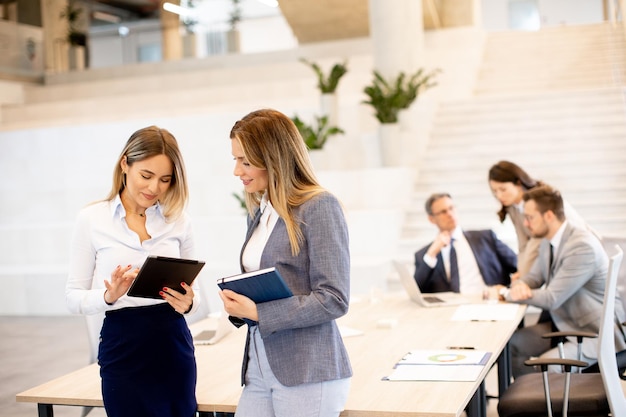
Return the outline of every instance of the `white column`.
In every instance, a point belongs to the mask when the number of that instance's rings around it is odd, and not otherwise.
[[[163,10],[162,6],[165,0],[161,0],[161,17],[160,17],[162,32],[162,55],[164,61],[181,59],[183,56],[182,37],[180,31],[180,20],[178,15],[167,11]],[[180,5],[180,0],[167,0],[176,5]]]
[[[68,48],[66,40],[68,31],[67,22],[60,17],[62,11],[67,4],[67,0],[46,0],[41,3],[44,51],[44,71],[58,72],[67,69],[67,52]]]
[[[370,36],[372,40],[374,49],[374,68],[385,78],[395,77],[399,72],[413,73],[420,67],[424,65],[423,59],[424,39],[422,1],[410,0],[369,0]]]

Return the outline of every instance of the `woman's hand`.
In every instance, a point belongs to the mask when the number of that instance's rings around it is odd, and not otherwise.
[[[111,281],[104,280],[106,290],[104,294],[104,299],[107,304],[113,304],[122,296],[126,293],[139,272],[139,267],[131,270],[132,266],[130,265],[123,267],[118,265],[115,270],[111,274]]]
[[[256,305],[251,299],[245,296],[224,288],[219,294],[224,304],[225,311],[230,315],[236,317],[243,318],[255,321],[258,321],[258,313]]]
[[[162,291],[159,293],[172,307],[177,312],[181,314],[188,313],[191,309],[193,305],[194,292],[192,288],[187,284],[185,282],[181,282],[181,286],[185,291],[185,293],[181,293],[168,287],[164,287]]]

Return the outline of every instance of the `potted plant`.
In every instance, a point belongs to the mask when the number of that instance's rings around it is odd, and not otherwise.
[[[298,129],[309,151],[309,155],[314,166],[318,169],[323,169],[328,167],[328,159],[324,152],[324,148],[329,137],[334,135],[346,133],[342,129],[336,126],[330,126],[327,115],[315,116],[315,120],[314,124],[310,125],[305,122],[296,115],[291,119]]]
[[[403,72],[399,73],[395,79],[387,80],[378,72],[374,70],[374,77],[372,83],[364,88],[364,92],[369,99],[362,102],[370,105],[375,109],[375,116],[381,124],[379,130],[379,144],[383,165],[393,166],[402,164],[403,150],[398,122],[399,111],[409,108],[418,97],[420,93],[436,85],[434,78],[441,71],[435,70],[427,73],[421,68],[410,76]]]
[[[327,76],[326,76],[319,65],[304,58],[300,58],[300,61],[304,63],[314,70],[318,78],[318,87],[322,94],[329,93],[334,93],[338,85],[339,81],[347,72],[347,64],[346,62],[334,64]]]
[[[86,58],[87,36],[80,26],[80,20],[83,13],[83,8],[78,0],[69,0],[63,9],[60,14],[60,18],[66,20],[68,32],[67,33],[67,41],[70,47],[69,50],[69,65],[70,69],[83,69],[85,66]]]
[[[321,114],[328,116],[328,121],[330,125],[337,125],[338,123],[336,90],[340,80],[347,72],[347,63],[346,61],[334,64],[327,75],[325,74],[317,63],[301,58],[300,61],[309,66],[314,71],[317,76],[318,81],[317,85],[321,93]]]
[[[316,121],[314,125],[309,125],[296,115],[292,119],[292,120],[298,129],[306,145],[309,150],[318,150],[323,148],[330,136],[346,133],[342,129],[336,126],[329,126],[328,117],[324,115],[320,116],[315,116]]]
[[[242,19],[242,11],[241,4],[243,0],[231,0],[232,7],[231,11],[229,15],[228,23],[230,28],[227,33],[227,44],[229,52],[239,52],[240,48],[240,44],[239,33],[237,26]]]
[[[371,85],[366,86],[363,91],[370,98],[362,102],[371,105],[375,111],[375,115],[381,124],[397,123],[399,111],[409,108],[412,103],[417,99],[419,93],[436,85],[433,79],[441,71],[435,70],[425,74],[423,67],[409,77],[402,71],[394,80],[388,81],[378,72],[374,70],[374,78]]]

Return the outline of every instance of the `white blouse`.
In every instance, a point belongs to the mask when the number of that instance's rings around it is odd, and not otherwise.
[[[118,265],[140,267],[149,255],[154,255],[192,259],[195,257],[193,235],[189,217],[185,214],[173,222],[167,222],[158,203],[146,209],[146,229],[151,238],[142,242],[137,234],[129,228],[126,222],[126,213],[118,195],[114,200],[98,202],[83,208],[79,213],[72,238],[69,274],[66,286],[66,302],[70,313],[89,315],[122,308],[152,305],[165,302],[164,300],[122,296],[112,305],[107,305],[104,300],[105,285],[104,280],[111,281],[111,274]],[[191,313],[197,310],[200,301],[198,279],[193,286],[195,295]]]

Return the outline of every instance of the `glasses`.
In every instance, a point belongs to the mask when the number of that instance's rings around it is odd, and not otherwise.
[[[524,217],[525,220],[529,222],[533,222],[532,221],[539,216],[542,216],[542,214],[535,214],[531,215],[529,214],[525,214]]]
[[[437,216],[444,215],[449,213],[453,213],[455,211],[455,207],[454,206],[450,206],[437,212],[432,213],[432,216]]]

